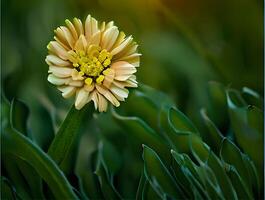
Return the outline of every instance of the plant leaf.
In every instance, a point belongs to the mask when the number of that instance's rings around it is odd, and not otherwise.
[[[14,187],[13,187],[8,179],[2,176],[1,177],[1,198],[4,199],[12,200],[13,199],[17,199],[17,197]]]
[[[249,191],[243,180],[240,175],[234,167],[232,166],[228,171],[227,173],[230,178],[231,181],[234,187],[236,192],[237,192],[238,199],[254,199],[249,192]]]
[[[10,120],[12,128],[13,127],[21,133],[27,136],[28,135],[27,126],[27,122],[29,114],[29,110],[27,106],[22,102],[18,100],[14,99],[13,99],[11,103]]]
[[[170,196],[177,198],[183,198],[185,197],[183,193],[175,181],[173,177],[172,177],[167,169],[158,156],[153,150],[145,145],[143,145],[143,153],[144,167],[144,171],[145,175],[149,182],[152,186],[155,191],[157,182],[161,188],[163,192]]]
[[[247,188],[244,190],[248,190],[251,188],[251,184],[250,177],[248,177],[248,172],[246,167],[242,158],[242,154],[240,151],[232,142],[225,138],[222,143],[220,154],[221,159],[226,163],[233,166],[236,170],[238,172],[231,172],[234,173],[238,173],[243,182],[247,185]],[[233,174],[233,177],[235,177],[235,174]],[[248,193],[251,191],[247,191]],[[235,171],[234,168],[233,170]]]
[[[263,148],[264,147],[263,140],[264,137],[261,126],[263,119],[262,112],[252,106],[247,107],[245,102],[242,99],[242,98],[238,92],[233,90],[227,90],[227,99],[229,110],[229,114],[232,127],[233,128],[235,137],[237,142],[244,152],[248,154],[256,164],[259,174],[262,174],[263,168],[263,157],[264,153]],[[257,152],[261,152],[258,155]],[[261,177],[261,175],[258,176]]]
[[[123,127],[123,129],[127,131],[130,138],[131,136],[132,140],[132,141],[136,141],[138,146],[139,145],[146,143],[145,144],[149,145],[153,148],[160,151],[162,158],[168,161],[170,160],[170,156],[168,152],[169,148],[167,146],[165,141],[156,132],[141,119],[137,117],[132,117],[122,116],[117,113],[113,108],[112,111],[113,117],[117,120],[119,125]]]
[[[208,142],[207,143],[215,153],[219,153],[223,138],[223,136],[216,126],[215,125],[209,118],[206,113],[206,110],[204,109],[201,110],[201,115],[208,129],[208,131],[205,131],[205,133],[203,135],[204,140]]]
[[[61,199],[59,198],[70,199],[77,199],[77,198],[67,180],[56,164],[41,150],[38,146],[33,143],[27,138],[13,129],[7,128],[2,134],[1,144],[3,148],[3,153],[9,153],[15,156],[19,157],[24,160],[31,164],[38,173],[46,182],[56,198]]]

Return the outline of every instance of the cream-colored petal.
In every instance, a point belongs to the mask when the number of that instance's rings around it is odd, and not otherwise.
[[[47,80],[51,83],[55,85],[59,85],[58,86],[67,84],[70,80],[70,78],[61,78],[54,76],[56,75],[51,74],[49,75]]]
[[[76,69],[72,69],[71,74],[73,80],[84,80],[84,77],[81,75],[79,73]]]
[[[57,40],[62,41],[60,42],[65,43],[66,47],[67,46],[67,42],[65,37],[64,34],[63,30],[59,27],[54,31],[56,37],[54,38]],[[67,48],[69,48],[68,46]]]
[[[114,26],[114,22],[112,21],[111,21],[107,23],[105,27],[105,31],[106,30]]]
[[[114,49],[120,45],[125,39],[126,36],[124,32],[122,31],[120,31],[118,36],[113,46],[113,50]]]
[[[82,50],[83,51],[86,49],[87,45],[87,41],[84,35],[80,35],[80,36],[76,43],[75,42],[75,46],[74,49],[78,51]]]
[[[113,83],[113,85],[120,88],[124,88],[126,86],[126,82],[124,81],[120,81],[114,80]]]
[[[136,77],[135,75],[131,75],[126,81],[116,81],[118,80],[113,81],[113,85],[114,85],[120,88],[131,87],[138,87],[138,82],[137,82],[135,77]]]
[[[65,22],[72,35],[74,40],[77,40],[78,38],[78,34],[74,26],[71,21],[67,19],[66,21],[65,19]]]
[[[126,60],[127,62],[135,66],[135,67],[139,67],[140,63],[140,58],[138,55],[138,57],[127,59]]]
[[[116,62],[115,62],[111,64],[111,68],[115,70],[115,72],[120,70],[121,71],[128,71],[133,73],[136,72],[136,68],[132,65],[129,63],[125,61],[118,61]]]
[[[117,54],[114,56],[115,61],[116,60],[123,60],[123,58],[135,53],[137,53],[137,50],[138,46],[136,42],[133,42],[133,40],[127,44],[126,47],[124,47],[122,51],[121,51]]]
[[[90,93],[88,101],[92,100],[94,104],[95,110],[97,110],[98,106],[98,102],[99,102],[97,93],[99,93],[95,90]]]
[[[53,66],[49,66],[49,71],[47,72],[52,73],[56,76],[60,78],[66,78],[71,76],[72,70],[71,68],[61,67]]]
[[[129,37],[125,40],[118,46],[111,51],[111,53],[113,56],[119,53],[125,49],[128,44],[134,39],[130,36],[131,37]]]
[[[84,85],[84,81],[76,80],[70,80],[68,83],[68,85],[78,87],[82,87]]]
[[[79,90],[78,89],[76,96],[75,105],[76,109],[80,110],[88,101],[89,97],[89,93],[84,89],[83,88]]]
[[[89,92],[93,91],[95,87],[95,85],[93,82],[91,85],[87,85],[87,84],[84,85],[84,89]]]
[[[101,38],[101,32],[99,31],[97,32],[91,37],[89,41],[89,45],[99,45]]]
[[[126,86],[127,87],[138,87],[138,82],[136,81],[136,77],[137,76],[133,75],[126,81],[125,80]]]
[[[93,35],[97,32],[98,32],[98,24],[97,20],[92,17],[89,15],[88,15],[85,22],[85,35],[88,40],[90,40]]]
[[[57,88],[62,92],[62,96],[65,98],[69,98],[74,95],[76,91],[76,87],[70,86],[62,86]]]
[[[108,22],[107,24],[104,22],[102,22],[100,27],[100,31],[104,33],[104,31],[105,31],[109,28],[113,26],[114,26],[114,22],[112,21]]]
[[[71,49],[67,44],[67,43],[60,40],[55,36],[54,38],[56,42],[57,42],[67,51],[69,51]]]
[[[80,19],[76,18],[74,18],[73,21],[74,26],[76,31],[78,35],[78,37],[83,34],[84,34],[84,29],[82,23],[82,21]]]
[[[115,80],[113,81],[113,85],[114,85],[120,88],[131,87],[136,87],[138,86],[138,82],[136,81],[136,77],[135,75],[131,75],[126,81],[119,81]]]
[[[73,49],[75,40],[74,39],[70,31],[67,27],[63,26],[60,27],[63,32],[63,33],[65,40],[70,48]]]
[[[45,60],[48,65],[53,65],[63,67],[71,66],[71,63],[67,61],[63,60],[57,56],[53,55],[48,55]]]
[[[55,41],[51,41],[48,45],[48,50],[52,52],[54,54],[60,57],[61,59],[66,60],[68,59],[68,55],[66,49],[59,44],[59,43]]]
[[[115,80],[121,81],[125,81],[129,78],[131,74],[119,74],[115,73]]]
[[[108,50],[106,51],[110,51],[117,38],[119,34],[118,28],[116,26],[112,26],[103,33],[101,44],[102,48]]]
[[[96,84],[96,88],[99,93],[101,94],[109,101],[115,106],[117,107],[121,104],[119,102],[115,97],[108,89],[103,86]]]
[[[114,69],[115,71],[115,79],[120,81],[124,81],[128,79],[131,75],[137,71],[135,67],[129,63],[124,61],[119,61],[117,62],[116,62],[111,65],[111,69]]]
[[[120,88],[114,85],[113,84],[110,88],[111,92],[116,95],[122,98],[127,98],[128,96],[129,91],[125,88]]]
[[[126,56],[120,58],[119,60],[128,60],[133,59],[142,55],[143,54],[137,53],[133,53],[133,54]]]
[[[101,95],[102,94],[97,93],[98,97],[98,108],[99,112],[106,112],[108,104],[107,100]]]
[[[105,76],[103,83],[104,86],[108,88],[109,88],[109,87],[112,83],[114,79],[115,75],[115,70],[114,70],[110,68],[108,69],[108,73],[103,73]]]

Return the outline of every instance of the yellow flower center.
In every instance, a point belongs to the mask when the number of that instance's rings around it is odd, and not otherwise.
[[[93,81],[99,83],[99,84],[103,82],[104,78],[104,71],[108,69],[111,62],[112,57],[110,53],[105,49],[101,49],[101,47],[94,45],[89,45],[85,51],[81,50],[75,51],[70,51],[69,54],[70,54],[69,59],[73,64],[75,68],[79,73],[79,75],[83,76],[85,79],[85,83],[88,85],[92,84]]]

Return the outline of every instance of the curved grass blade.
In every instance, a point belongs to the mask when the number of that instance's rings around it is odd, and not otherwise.
[[[144,168],[144,172],[146,177],[153,188],[154,190],[158,189],[156,187],[157,183],[159,183],[159,186],[162,191],[169,196],[171,196],[175,198],[185,198],[185,196],[169,172],[156,153],[150,148],[145,145],[143,145],[143,152]]]
[[[236,192],[237,192],[238,199],[254,200],[253,196],[250,194],[249,190],[240,175],[237,171],[232,165],[231,167],[227,172],[228,176],[229,176],[232,183],[234,187]]]
[[[223,192],[224,197],[227,199],[238,199],[236,192],[229,178],[226,173],[224,168],[221,162],[216,155],[215,156],[213,152],[211,152],[207,161],[208,166],[214,171],[216,178],[220,185]]]
[[[40,148],[33,143],[27,138],[19,133],[15,130],[8,128],[2,133],[2,139],[1,144],[3,148],[3,153],[9,153],[15,156],[17,156],[31,164],[33,167],[49,186],[53,193],[56,198],[60,199],[64,198],[65,199],[77,199],[77,198],[72,189],[70,185],[60,169],[58,167]]]
[[[209,106],[207,107],[208,113],[209,111],[209,116],[217,127],[225,129],[228,126],[229,122],[227,106],[226,95],[225,90],[225,86],[222,84],[214,81],[210,81],[208,84],[208,90]]]
[[[21,133],[27,136],[28,135],[27,126],[27,122],[29,114],[29,108],[22,102],[18,100],[14,99],[13,99],[11,103],[10,117],[10,121],[11,127],[13,127]]]
[[[26,180],[26,185],[28,185],[32,198],[38,198],[36,199],[44,198],[42,190],[42,182],[40,177],[32,167],[30,164],[25,161],[20,159],[20,158],[13,156],[9,159],[13,159],[13,162],[16,167],[17,170],[23,180]],[[10,124],[12,128],[25,135],[26,137],[28,131],[27,130],[27,122],[29,114],[29,110],[27,106],[22,102],[18,100],[14,99],[13,99],[11,103],[10,116]]]
[[[17,195],[14,187],[13,187],[8,179],[2,176],[1,177],[1,198],[4,199],[13,200],[17,199]]]
[[[229,114],[232,127],[233,128],[235,137],[239,146],[243,149],[244,153],[247,153],[255,163],[258,170],[261,184],[263,182],[262,178],[263,170],[263,157],[264,153],[263,148],[264,147],[263,140],[264,137],[262,124],[264,123],[263,118],[262,111],[252,106],[247,106],[246,104],[238,92],[234,90],[227,90],[227,99],[229,110]],[[259,152],[259,154],[256,153]]]
[[[168,152],[169,150],[164,139],[157,134],[154,129],[153,129],[149,126],[141,119],[137,117],[128,117],[119,115],[112,107],[112,114],[115,119],[119,122],[119,125],[123,127],[129,134],[133,141],[136,141],[137,145],[146,144],[157,150],[161,153],[162,158],[168,161],[170,160],[170,156]]]
[[[247,186],[248,189],[245,190],[251,190],[251,181],[249,176],[248,178],[248,173],[247,168],[246,168],[242,157],[242,153],[240,151],[232,142],[225,138],[222,143],[222,146],[220,152],[220,156],[223,161],[228,164],[234,166],[237,172],[233,172],[236,173],[238,173],[240,177],[244,182]],[[235,177],[235,174],[233,174],[233,177]],[[248,193],[251,191],[247,191]]]
[[[208,131],[204,131],[206,132],[202,135],[205,137],[203,137],[207,142],[207,143],[215,153],[219,153],[223,138],[223,136],[216,126],[215,125],[209,118],[206,113],[206,110],[204,109],[201,110],[201,115],[208,129]]]
[[[95,173],[97,176],[100,184],[101,190],[102,193],[105,199],[109,199],[114,200],[118,199],[118,200],[122,199],[120,195],[114,187],[113,185],[108,178],[108,175],[106,170],[104,166],[104,161],[101,160],[103,159],[101,154],[99,154],[97,166]]]
[[[22,174],[20,172],[15,162],[15,156],[3,152],[4,150],[1,153],[2,163],[3,161],[3,167],[5,171],[7,176],[13,184],[19,198],[20,197],[22,199],[31,199],[30,190],[26,181]],[[4,140],[4,137],[2,137],[2,140]]]

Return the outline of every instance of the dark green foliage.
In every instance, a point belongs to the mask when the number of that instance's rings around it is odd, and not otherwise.
[[[263,148],[262,119],[262,111],[255,105],[249,105],[247,100],[243,99],[241,93],[235,90],[227,89],[219,84],[220,87],[211,87],[211,93],[218,89],[219,98],[227,97],[227,103],[219,104],[220,109],[226,109],[230,117],[230,137],[225,136],[207,115],[206,109],[201,109],[201,115],[207,129],[201,132],[190,119],[177,109],[169,98],[163,94],[144,85],[133,91],[127,103],[117,110],[112,109],[111,113],[101,114],[92,119],[93,107],[89,104],[79,112],[72,107],[62,123],[47,152],[41,149],[28,135],[27,120],[29,113],[27,106],[19,100],[13,100],[10,105],[4,100],[2,105],[4,112],[2,138],[2,149],[1,153],[3,166],[2,188],[6,199],[20,198],[25,199],[63,198],[72,199],[121,199],[125,198],[148,199],[158,198],[165,199],[254,199],[262,197],[263,178],[262,167],[263,158],[253,153]],[[97,143],[83,159],[79,155],[89,146],[81,144],[88,126],[82,123],[84,119],[92,121],[97,128],[89,130],[89,138]],[[93,138],[93,132],[99,129],[102,136]],[[112,129],[105,129],[95,124],[103,126],[113,125]],[[114,116],[107,121],[103,117],[111,115]],[[130,182],[132,189],[125,188]],[[142,113],[139,105],[146,111]],[[250,138],[246,143],[244,137]],[[220,101],[214,97],[212,101]],[[222,112],[226,117],[226,112]]]

